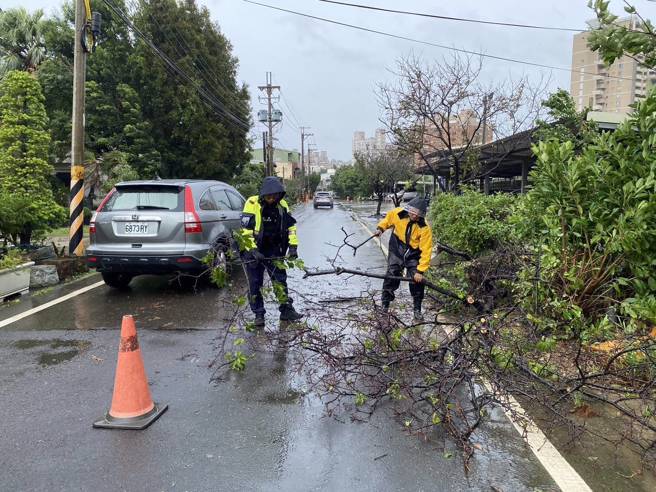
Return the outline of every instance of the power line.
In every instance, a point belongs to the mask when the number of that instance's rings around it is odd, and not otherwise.
[[[290,104],[286,99],[283,94],[282,89],[280,92],[281,100],[287,109],[295,124],[296,124],[297,129],[301,129],[300,119],[298,118],[296,114],[293,110]]]
[[[358,30],[392,38],[448,50],[492,59],[502,61],[542,68],[573,73],[580,73],[586,75],[622,80],[627,80],[632,81],[633,79],[625,77],[621,77],[610,75],[601,75],[596,73],[575,71],[569,68],[554,66],[533,62],[477,52],[416,39],[383,31],[368,28],[308,14],[261,3],[251,0],[242,0],[243,2],[304,17]]]
[[[576,32],[581,32],[586,29],[563,28],[559,27],[545,26],[525,24],[509,23],[477,19],[455,17],[415,12],[383,8],[374,6],[350,3],[331,0],[320,0],[321,2],[363,9],[392,13],[446,20],[464,22],[510,27],[544,30]]]
[[[171,43],[179,58],[190,56],[193,51],[198,64],[193,57],[191,62],[196,71],[207,84],[220,95],[231,102],[238,107],[240,103],[231,92],[233,90],[224,83],[221,77],[219,77],[216,71],[212,69],[210,63],[200,50],[191,50],[186,38],[175,25],[164,28],[154,15],[147,10],[146,0],[127,0],[129,4],[135,12],[146,12],[151,21],[156,24],[162,33],[166,38]],[[169,37],[168,33],[170,30],[175,39]]]
[[[250,124],[232,113],[218,97],[210,91],[203,87],[153,43],[153,41],[134,25],[125,12],[114,4],[112,0],[103,0],[110,10],[139,38],[164,62],[166,68],[184,79],[197,91],[202,101],[206,103],[217,115],[222,117],[228,122],[232,123],[239,129],[246,130],[250,130]]]

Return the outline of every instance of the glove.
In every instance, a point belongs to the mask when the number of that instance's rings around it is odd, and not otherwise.
[[[298,258],[298,255],[297,246],[289,246],[288,253],[288,257],[293,260]]]
[[[261,262],[265,260],[265,256],[260,252],[256,249],[253,250],[249,252],[249,253],[253,261],[257,263]]]

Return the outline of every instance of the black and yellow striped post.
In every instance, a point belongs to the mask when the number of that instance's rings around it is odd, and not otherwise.
[[[69,241],[69,254],[72,256],[84,256],[83,232],[84,210],[84,165],[72,165],[71,170],[70,203],[70,218]]]

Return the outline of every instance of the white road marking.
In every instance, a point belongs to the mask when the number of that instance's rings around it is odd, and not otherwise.
[[[534,422],[515,398],[511,395],[507,395],[508,402],[513,411],[528,423],[525,432],[522,427],[511,418],[511,414],[505,408],[501,408],[513,426],[526,442],[533,453],[563,492],[593,492],[578,473],[567,461]],[[373,234],[369,227],[356,215],[356,219],[369,235]],[[384,254],[388,257],[388,248],[381,242],[379,238],[375,238]],[[488,391],[494,392],[488,381],[481,380]]]
[[[66,301],[103,285],[106,284],[102,281],[101,281],[77,290],[59,298],[53,300],[7,319],[0,321],[0,328],[1,328],[18,321],[31,315],[37,313],[55,305]]]

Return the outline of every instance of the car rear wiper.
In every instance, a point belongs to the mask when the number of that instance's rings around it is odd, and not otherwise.
[[[135,207],[139,210],[147,210],[145,209],[152,210],[171,210],[167,207],[151,205],[138,205]]]

